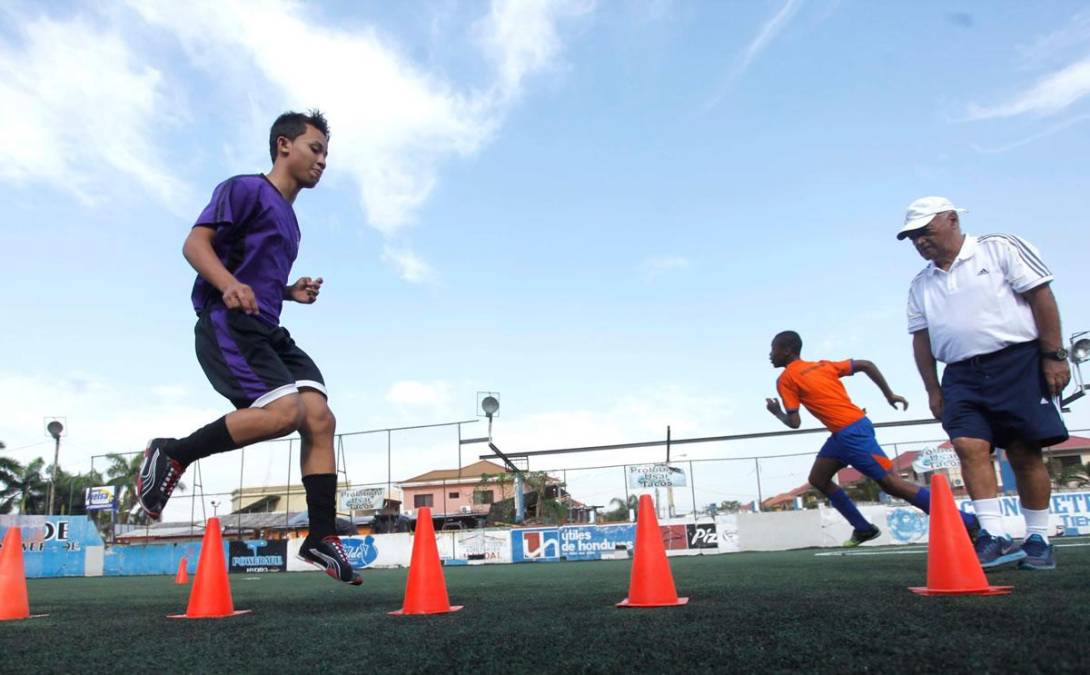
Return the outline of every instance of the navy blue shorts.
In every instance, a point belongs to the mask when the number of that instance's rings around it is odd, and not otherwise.
[[[293,340],[287,330],[280,326],[272,326],[257,318],[238,311],[228,310],[222,306],[207,308],[200,314],[195,329],[195,347],[199,363],[216,391],[231,401],[236,408],[263,407],[282,397],[298,393],[300,389],[307,388],[326,394],[323,376],[311,358]]]
[[[1050,397],[1041,369],[1041,357],[1038,343],[1034,341],[1009,346],[999,351],[947,365],[942,378],[942,390],[944,401],[942,425],[951,439],[962,437],[986,440],[996,447],[1006,447],[1012,441],[1020,440],[1047,446],[1067,441],[1068,433],[1060,414],[1057,401]]]
[[[817,457],[837,460],[843,464],[851,466],[871,479],[878,481],[885,477],[892,467],[892,463],[877,442],[873,425],[867,417],[863,418],[839,431],[833,433],[827,440],[819,452]]]

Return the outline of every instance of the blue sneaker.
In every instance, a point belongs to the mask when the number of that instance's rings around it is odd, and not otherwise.
[[[1021,548],[1026,557],[1019,562],[1018,569],[1039,570],[1052,570],[1056,568],[1056,564],[1054,556],[1054,546],[1050,543],[1046,544],[1043,538],[1038,534],[1033,534],[1024,539]]]
[[[1017,547],[1010,536],[999,537],[992,535],[985,530],[981,530],[974,542],[974,547],[981,565],[985,569],[995,568],[1025,559],[1028,555],[1021,547]]]

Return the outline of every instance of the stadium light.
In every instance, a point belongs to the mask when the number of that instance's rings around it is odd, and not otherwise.
[[[488,430],[488,439],[492,440],[492,426],[493,418],[497,416],[500,408],[499,392],[477,392],[478,404],[478,417],[482,416],[487,417],[489,425]]]
[[[55,442],[55,454],[52,469],[48,500],[47,515],[54,515],[55,491],[59,458],[59,452],[60,440],[64,427],[63,423],[58,419],[51,419],[46,426],[46,430]]]
[[[1069,352],[1068,357],[1073,366],[1072,371],[1075,390],[1072,394],[1061,401],[1061,409],[1065,411],[1070,403],[1086,395],[1087,388],[1081,369],[1082,364],[1090,361],[1090,331],[1080,331],[1071,335]]]

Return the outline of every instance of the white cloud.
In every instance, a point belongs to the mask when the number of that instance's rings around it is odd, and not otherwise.
[[[982,154],[1001,154],[1024,146],[1063,131],[1071,127],[1090,120],[1090,114],[1084,114],[1073,117],[1039,132],[1020,139],[997,146],[983,146],[976,144],[972,145],[973,150]]]
[[[85,203],[97,203],[103,190],[114,184],[133,183],[151,192],[168,205],[175,208],[184,197],[186,186],[172,176],[157,148],[157,136],[165,125],[175,122],[162,73],[142,62],[117,29],[100,26],[102,21],[85,16],[57,20],[44,16],[19,16],[12,7],[0,12],[10,28],[8,41],[0,42],[0,125],[5,131],[0,137],[0,180],[19,183],[42,179],[72,192]]]
[[[1058,63],[1069,58],[1072,51],[1085,49],[1086,44],[1090,42],[1090,11],[1084,11],[1074,14],[1067,23],[1051,33],[1036,38],[1029,44],[1018,48],[1025,67],[1039,67],[1045,64]]]
[[[760,30],[742,53],[732,72],[732,79],[739,77],[745,72],[756,58],[775,40],[783,29],[789,24],[801,4],[801,0],[787,0],[776,14],[763,24]]]
[[[493,85],[481,89],[461,87],[414,64],[394,41],[372,29],[348,30],[333,24],[320,25],[314,8],[283,0],[270,0],[258,6],[239,0],[175,3],[129,0],[145,20],[177,36],[195,63],[233,81],[249,83],[248,90],[255,90],[254,81],[273,85],[263,93],[275,109],[319,106],[328,116],[332,130],[330,171],[350,173],[360,187],[362,204],[369,224],[389,237],[408,226],[437,183],[440,164],[450,157],[473,155],[494,136],[504,113],[520,91],[526,77],[554,63],[563,47],[556,22],[590,11],[586,2],[493,2],[487,15],[474,25],[475,35],[496,71]],[[290,36],[290,48],[285,47],[285,35]]]
[[[23,463],[42,456],[48,464],[52,462],[51,443],[44,447],[36,445],[45,436],[43,418],[53,416],[66,417],[66,434],[62,441],[60,466],[70,471],[85,471],[89,469],[91,455],[115,452],[130,452],[142,450],[146,441],[155,436],[184,435],[222,415],[224,409],[198,406],[178,399],[180,388],[168,386],[152,388],[151,392],[120,389],[98,376],[78,373],[45,375],[0,373],[0,409],[6,411],[0,423],[0,438],[12,449],[35,443],[32,447],[7,453]]]
[[[1090,94],[1090,57],[1089,56],[1043,78],[1027,90],[1002,103],[993,106],[969,105],[966,117],[970,120],[980,120],[1030,115],[1041,117],[1052,115],[1061,111]]]
[[[411,283],[425,283],[431,281],[434,277],[434,270],[427,262],[408,249],[399,249],[386,245],[382,257],[384,262],[392,263],[398,270],[399,276],[404,280]]]
[[[590,1],[520,0],[492,0],[489,13],[476,24],[478,39],[498,69],[497,98],[500,103],[507,102],[514,98],[520,90],[524,78],[548,67],[554,63],[563,46],[557,27],[558,19],[577,17],[590,13],[595,3]]]
[[[791,21],[801,5],[801,0],[787,0],[780,10],[763,24],[757,33],[735,60],[726,77],[713,97],[701,107],[703,111],[709,110],[717,105],[722,99],[733,82],[742,77],[756,59],[768,48]]]

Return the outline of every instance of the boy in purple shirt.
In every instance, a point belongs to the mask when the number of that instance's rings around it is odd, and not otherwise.
[[[334,447],[335,419],[327,403],[327,395],[321,371],[278,322],[283,300],[314,304],[323,280],[304,276],[289,285],[289,274],[299,249],[300,231],[292,205],[300,190],[317,186],[326,165],[329,131],[325,118],[317,110],[306,113],[283,113],[271,126],[269,142],[273,168],[268,174],[236,176],[220,184],[187,237],[182,253],[198,274],[191,298],[198,318],[195,330],[197,359],[215,389],[238,409],[181,439],[155,438],[148,442],[137,481],[137,496],[150,518],[158,519],[182,473],[197,459],[299,431],[302,441],[301,465],[309,516],[309,533],[298,552],[301,558],[324,569],[332,578],[358,586],[362,581],[352,568],[335,530],[336,481]]]

